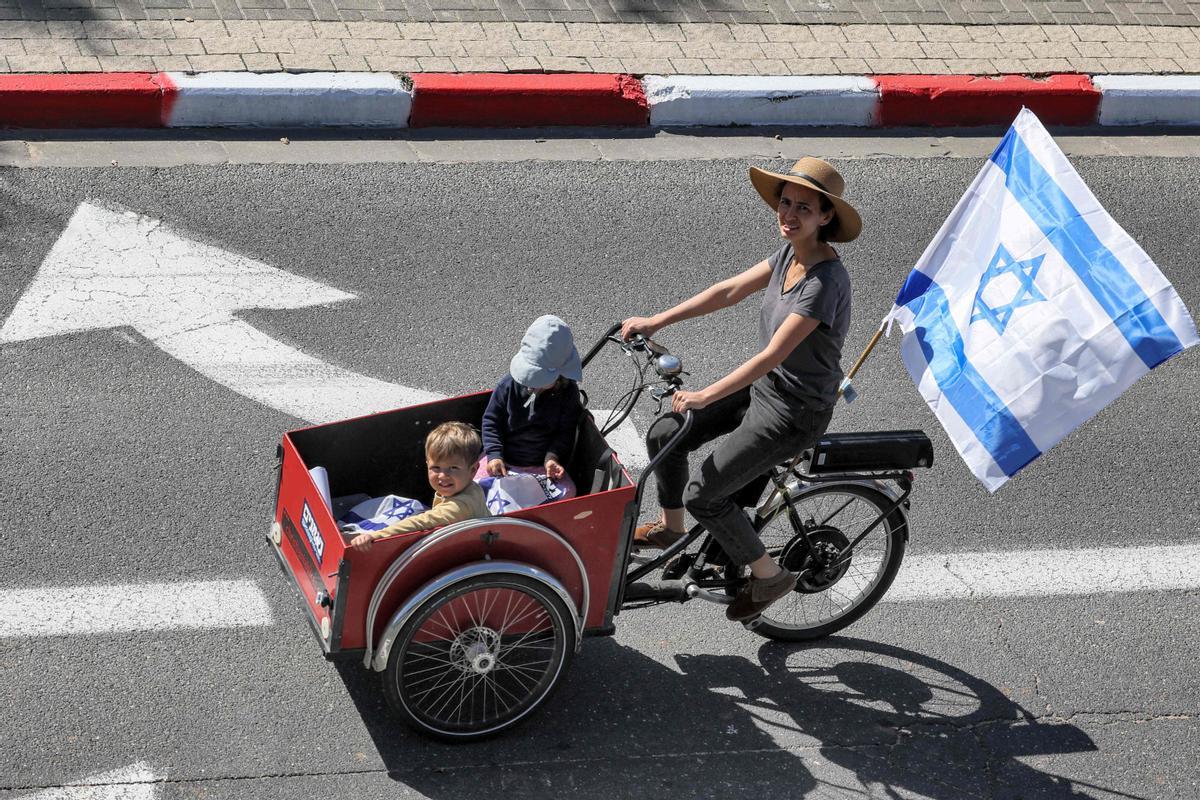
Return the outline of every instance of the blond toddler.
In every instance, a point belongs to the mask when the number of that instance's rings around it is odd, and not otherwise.
[[[375,539],[402,533],[420,531],[474,518],[491,516],[481,487],[472,480],[476,463],[482,451],[480,434],[470,425],[460,422],[448,422],[435,427],[424,440],[429,482],[435,493],[431,509],[414,515],[379,530],[361,533],[350,541],[351,548],[368,550]]]

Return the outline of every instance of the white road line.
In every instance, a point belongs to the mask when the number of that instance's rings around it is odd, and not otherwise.
[[[1039,597],[1148,591],[1176,591],[1200,589],[1200,545],[1175,546],[922,555],[906,558],[894,583],[884,599],[892,602],[970,598]]]
[[[0,638],[50,636],[181,629],[267,626],[274,622],[268,601],[253,580],[232,580],[180,583],[76,586],[9,590],[0,601]]]
[[[157,796],[159,783],[165,776],[158,774],[143,761],[123,768],[93,775],[67,785],[38,791],[32,794],[15,795],[22,800],[151,800]]]
[[[888,602],[931,601],[971,598],[1042,597],[1151,591],[1183,591],[1200,589],[1200,545],[1177,546],[949,554],[908,556],[884,600]],[[185,629],[267,626],[275,624],[268,602],[253,580],[11,589],[0,603],[0,638],[51,636]]]

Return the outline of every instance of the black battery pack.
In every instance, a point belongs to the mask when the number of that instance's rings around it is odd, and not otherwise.
[[[802,471],[812,475],[848,472],[871,472],[901,470],[933,466],[933,445],[923,431],[917,430],[825,434],[814,447],[803,453],[800,466]]]

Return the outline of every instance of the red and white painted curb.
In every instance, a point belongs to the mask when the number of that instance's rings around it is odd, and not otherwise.
[[[982,78],[971,76],[881,76],[876,79],[880,94],[879,125],[884,127],[903,126],[931,126],[1009,124],[1024,106],[1029,107],[1045,124],[1068,125],[1085,125],[1096,123],[1101,96],[1087,75],[1062,74],[1039,79],[1016,75]]]
[[[1125,125],[1164,124],[1195,125],[1200,118],[1200,76],[1184,75],[1159,75],[1149,76],[1127,75],[1094,77],[1093,83],[1102,96],[1098,121],[1102,125]]]
[[[643,80],[650,109],[650,124],[656,126],[737,125],[757,125],[778,124],[873,126],[878,118],[879,94],[875,81],[868,77],[840,76],[757,77],[753,76],[646,76]]]
[[[406,127],[411,112],[412,92],[401,79],[390,73],[320,73],[298,74],[276,73],[161,73],[163,83],[173,88],[164,90],[161,122],[164,127],[223,127],[246,126],[275,127],[337,126]]]
[[[515,127],[564,125],[583,126],[645,126],[648,122],[647,104],[641,81],[630,75],[581,73],[571,74],[464,73],[452,74],[414,73],[411,77],[413,92],[413,105],[409,125],[413,127],[462,126]]]
[[[995,77],[910,75],[758,77],[720,76],[634,76],[621,74],[421,73],[400,77],[389,73],[162,73],[0,74],[0,126],[26,128],[287,127],[446,127],[783,125],[881,127],[1007,125],[1024,105],[1052,125],[1200,125],[1200,76],[1097,76],[1066,74],[1037,78],[1013,75]]]

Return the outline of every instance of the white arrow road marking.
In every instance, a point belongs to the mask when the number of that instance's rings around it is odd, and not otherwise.
[[[883,599],[889,601],[921,601],[972,598],[1035,597],[1151,591],[1185,591],[1200,588],[1200,545],[1182,545],[1138,548],[1110,548],[926,555],[905,558],[895,582]]]
[[[210,379],[250,399],[312,423],[323,423],[441,399],[446,396],[364,376],[323,362],[270,337],[233,316],[240,310],[254,308],[285,309],[307,307],[355,299],[353,295],[230,252],[184,238],[158,221],[129,212],[116,211],[82,202],[0,330],[0,344],[96,329],[131,326],[156,345]],[[621,450],[631,468],[648,463],[640,437],[629,423],[618,432]]]
[[[216,382],[260,403],[316,424],[370,414],[441,399],[445,396],[367,377],[329,364],[281,343],[242,321],[229,320],[206,327],[169,334],[152,340],[162,349]]]
[[[627,470],[633,473],[639,473],[649,465],[649,458],[643,438],[634,425],[631,418],[627,418],[614,430],[604,437],[612,449],[616,453]],[[611,410],[592,409],[593,416],[598,426],[603,424],[610,415]]]
[[[24,800],[152,800],[157,797],[159,784],[166,776],[158,774],[145,763],[140,762],[123,768],[104,773],[96,774],[64,786],[39,791],[33,794],[17,795]]]
[[[0,599],[0,638],[48,636],[182,629],[269,626],[274,622],[268,601],[253,580],[233,580],[180,583],[55,587],[9,590]]]
[[[253,308],[291,309],[350,300],[355,296],[215,247],[187,240],[152,218],[82,203],[42,264],[33,281],[0,330],[0,343],[127,325],[192,368],[237,393],[310,422],[320,423],[438,399],[439,395],[363,376],[319,361],[233,318],[238,310]]]

